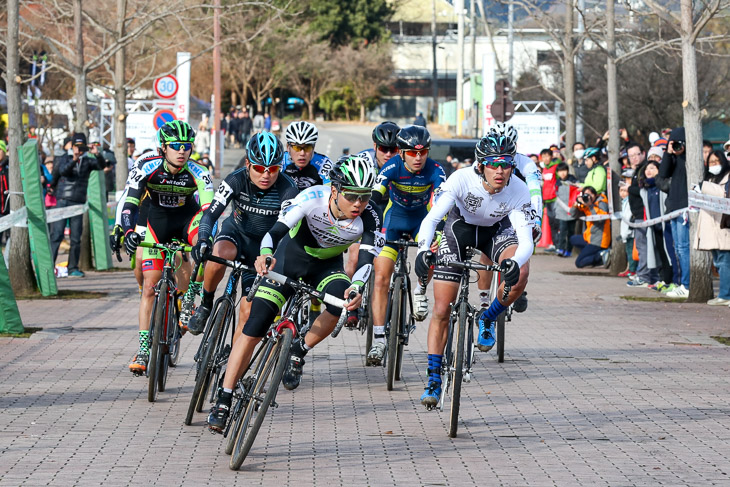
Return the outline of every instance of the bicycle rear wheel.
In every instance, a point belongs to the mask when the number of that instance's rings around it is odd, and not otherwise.
[[[401,293],[401,303],[400,308],[401,314],[399,331],[399,335],[397,339],[397,354],[395,368],[395,373],[394,377],[396,381],[401,381],[401,373],[404,350],[405,338],[409,332],[408,328],[410,327],[412,318],[412,311],[408,305],[408,293],[403,293]]]
[[[177,298],[179,294],[176,292],[172,302],[172,312],[171,325],[173,330],[170,334],[169,345],[169,352],[168,363],[170,367],[176,367],[179,360],[180,348],[181,332],[178,324],[179,322],[179,310],[177,306]]]
[[[158,390],[163,393],[166,389],[166,381],[170,365],[171,349],[174,339],[173,335],[175,323],[174,320],[174,299],[172,295],[168,295],[166,301],[166,321],[163,330],[164,343],[161,343],[158,354],[159,367],[158,370]]]
[[[289,357],[293,334],[289,328],[284,328],[280,337],[271,347],[266,355],[262,357],[262,366],[257,369],[259,373],[255,384],[252,389],[252,395],[242,416],[241,428],[238,432],[229,467],[233,470],[238,470],[249,452],[267,412],[269,406],[275,397]]]
[[[456,333],[453,354],[453,363],[450,364],[453,372],[450,419],[448,436],[452,438],[456,437],[458,426],[458,417],[460,406],[460,398],[464,367],[465,338],[467,323],[467,302],[460,302],[458,310],[458,316],[457,327],[454,331],[455,335]]]
[[[153,403],[156,399],[158,390],[158,382],[157,377],[159,366],[160,345],[162,334],[164,328],[165,312],[165,302],[167,295],[167,283],[163,280],[160,284],[159,294],[156,298],[151,317],[150,332],[152,335],[152,341],[149,352],[148,371],[148,401]]]
[[[394,278],[393,293],[391,296],[392,304],[388,330],[387,345],[387,364],[386,383],[388,391],[392,391],[396,373],[396,367],[398,355],[398,335],[402,325],[401,321],[402,319],[402,276],[398,276]]]
[[[497,321],[497,347],[498,363],[504,363],[505,341],[505,325],[506,317],[504,312],[498,316]]]
[[[364,308],[364,314],[363,319],[366,321],[364,322],[366,339],[365,344],[365,355],[369,352],[372,347],[373,337],[373,319],[371,302],[374,283],[373,284],[374,278],[372,274],[366,285],[365,290],[365,295],[363,296]]]

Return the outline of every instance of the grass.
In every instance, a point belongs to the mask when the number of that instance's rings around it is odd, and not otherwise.
[[[710,337],[722,344],[728,346],[730,346],[730,337],[720,336],[712,336]]]
[[[33,333],[43,330],[39,327],[25,327],[24,332],[19,334],[5,333],[0,333],[0,337],[26,338],[30,337]]]
[[[64,299],[96,299],[108,296],[108,292],[73,290],[58,290],[58,294],[50,296],[43,296],[39,294],[23,295],[16,296],[16,300],[30,300],[43,299],[47,300]]]
[[[649,297],[639,296],[626,295],[619,297],[628,301],[656,302],[663,302],[682,303],[686,302],[686,299],[682,299],[672,298],[665,296]]]

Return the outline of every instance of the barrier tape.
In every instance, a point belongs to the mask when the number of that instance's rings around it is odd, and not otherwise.
[[[53,208],[46,210],[46,222],[51,223],[84,214],[88,209],[88,203],[58,208]]]
[[[13,212],[6,216],[0,218],[0,232],[3,232],[15,226],[19,226],[27,220],[27,208],[23,206],[20,210]]]

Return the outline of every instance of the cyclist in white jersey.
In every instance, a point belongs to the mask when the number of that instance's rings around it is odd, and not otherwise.
[[[430,266],[430,246],[438,223],[448,214],[444,228],[444,233],[436,257],[439,262],[460,261],[466,258],[466,247],[473,247],[482,251],[490,263],[499,263],[503,277],[502,290],[505,283],[512,287],[508,296],[503,302],[501,291],[481,316],[477,348],[487,352],[494,344],[494,329],[496,317],[521,295],[525,288],[529,272],[529,259],[534,249],[532,229],[537,216],[530,200],[530,194],[526,184],[517,177],[513,177],[514,159],[506,139],[486,136],[477,143],[476,155],[478,164],[471,169],[455,172],[441,187],[435,204],[423,221],[419,231],[419,252],[416,258],[415,269],[419,277],[427,277]],[[441,363],[447,338],[450,303],[456,300],[461,271],[447,265],[438,265],[434,273],[434,307],[428,333],[428,385],[420,401],[430,409],[437,404],[441,393]]]

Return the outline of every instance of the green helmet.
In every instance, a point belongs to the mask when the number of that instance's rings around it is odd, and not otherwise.
[[[173,142],[188,142],[193,143],[195,140],[195,132],[189,124],[183,121],[174,120],[164,124],[157,132],[157,142],[160,148],[161,147]]]

